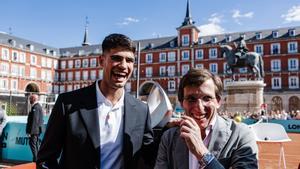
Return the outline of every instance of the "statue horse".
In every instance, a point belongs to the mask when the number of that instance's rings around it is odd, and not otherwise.
[[[221,53],[222,55],[225,54],[225,56],[227,63],[226,73],[228,74],[228,71],[231,70],[232,74],[232,78],[234,81],[234,72],[235,68],[248,67],[249,69],[256,78],[262,78],[264,77],[264,73],[263,60],[261,55],[255,52],[247,52],[245,58],[246,59],[240,59],[236,61],[235,51],[233,50],[231,46],[227,45],[221,45]]]

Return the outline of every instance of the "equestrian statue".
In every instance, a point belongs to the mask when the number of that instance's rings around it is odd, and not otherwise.
[[[246,45],[244,38],[241,38],[240,43],[236,45],[235,43],[236,49],[234,50],[231,46],[227,45],[221,45],[221,52],[223,56],[224,54],[227,62],[226,72],[228,75],[228,71],[231,70],[232,74],[232,79],[235,80],[234,72],[236,67],[237,68],[248,67],[248,68],[256,78],[260,79],[264,77],[264,69],[262,56],[258,53],[254,52],[249,52],[249,51]]]

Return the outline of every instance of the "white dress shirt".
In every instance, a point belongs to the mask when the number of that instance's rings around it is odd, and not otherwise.
[[[123,128],[124,100],[124,95],[125,91],[123,89],[123,94],[116,104],[114,105],[107,99],[104,96],[99,88],[99,85],[96,85],[97,96],[98,112],[99,116],[100,138],[100,143],[101,147],[100,152],[101,164],[100,169],[104,169],[123,168],[124,164],[123,163],[123,157],[122,153],[123,145]]]

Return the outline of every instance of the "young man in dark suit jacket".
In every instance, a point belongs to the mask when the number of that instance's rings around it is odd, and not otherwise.
[[[38,102],[38,95],[34,94],[33,94],[29,96],[29,97],[30,104],[32,105],[31,110],[28,115],[26,128],[26,132],[29,137],[29,143],[33,156],[33,161],[35,162],[37,158],[37,155],[39,147],[39,135],[41,134],[43,125],[43,112],[42,107]]]
[[[135,48],[131,39],[124,35],[120,34],[111,34],[105,38],[102,44],[102,48],[103,54],[100,58],[100,64],[103,69],[103,79],[97,81],[90,86],[71,92],[60,94],[51,113],[43,141],[38,155],[38,159],[37,163],[39,168],[60,169],[121,169],[119,168],[132,169],[137,168],[137,164],[140,155],[144,155],[144,161],[155,158],[151,154],[153,139],[153,132],[152,132],[148,106],[125,92],[124,87],[133,72],[135,57]]]

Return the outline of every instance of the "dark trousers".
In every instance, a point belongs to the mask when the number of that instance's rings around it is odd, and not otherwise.
[[[30,148],[32,152],[33,158],[33,162],[36,162],[38,150],[40,145],[38,144],[40,144],[39,141],[39,135],[35,134],[32,134],[29,139],[29,142]]]

